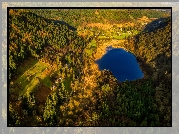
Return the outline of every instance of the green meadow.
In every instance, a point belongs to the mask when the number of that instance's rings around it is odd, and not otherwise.
[[[12,83],[17,84],[18,84],[18,87],[14,87],[16,88],[16,91],[18,91],[20,96],[25,96],[29,93],[33,92],[40,83],[41,83],[47,87],[50,88],[52,85],[52,81],[51,83],[50,78],[48,72],[47,73],[46,68],[50,67],[50,65],[46,63],[39,61],[35,59],[32,58],[30,59],[24,63],[23,64],[23,65],[18,68],[17,71],[18,72],[17,79]],[[19,88],[21,89],[18,89]]]

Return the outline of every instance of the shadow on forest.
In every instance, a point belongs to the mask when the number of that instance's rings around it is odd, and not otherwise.
[[[166,56],[166,52],[164,51],[162,52],[155,57],[151,62],[154,62],[155,64],[155,68],[159,69],[158,75],[158,79],[162,79],[160,80],[166,79],[164,80],[168,81],[168,79],[164,73],[167,71],[169,73],[171,73],[171,56],[170,57]],[[143,31],[140,33],[150,32],[154,32],[159,29],[161,29],[167,26],[169,21],[171,21],[170,18],[171,17],[166,17],[168,18],[160,18],[151,22],[152,23],[147,24]],[[144,67],[145,67],[147,72],[152,76],[153,72],[154,72],[154,68],[149,65],[142,60],[142,58],[139,58],[139,59],[142,63]],[[156,80],[155,86],[159,86],[157,85],[161,84],[157,81]],[[139,41],[139,36],[140,34],[136,36],[137,41]],[[171,54],[172,46],[170,46],[170,54]],[[134,43],[137,44],[137,42]],[[170,83],[169,85],[171,85]]]
[[[136,46],[142,41],[136,41],[133,45],[129,45],[127,49],[130,50],[134,50],[135,55],[137,55],[136,58],[143,72],[145,77],[135,82],[134,83],[130,82],[132,86],[130,92],[128,87],[128,91],[124,88],[123,92],[126,96],[130,96],[130,97],[126,97],[126,101],[133,97],[134,97],[135,102],[136,101],[140,100],[139,99],[141,95],[143,99],[143,103],[146,105],[145,107],[141,106],[138,107],[142,108],[145,112],[139,116],[138,115],[138,119],[139,124],[137,124],[137,126],[141,125],[142,127],[143,123],[144,122],[140,122],[141,119],[145,116],[147,116],[147,122],[146,126],[150,126],[153,125],[150,118],[150,115],[147,114],[150,110],[152,114],[154,114],[158,115],[156,117],[151,120],[157,123],[153,126],[171,126],[171,86],[171,44],[170,40],[166,40],[166,45],[166,49],[161,49],[159,48],[165,46],[162,41],[160,46],[158,46],[159,50],[156,50],[157,54],[156,56],[155,56],[151,54],[153,60],[147,61],[147,57],[151,56],[150,55],[150,52],[152,52],[151,48],[140,49],[140,46]],[[150,32],[155,31],[154,34],[155,36],[159,30],[164,27],[168,25],[168,22],[165,22],[165,23],[158,27],[154,29],[149,29],[151,30],[146,38],[150,38]],[[134,94],[128,95],[135,90],[135,85],[137,88],[137,92],[139,92],[139,95]],[[162,32],[166,32],[167,35],[169,35],[168,30],[172,32],[168,29],[163,28]],[[150,87],[147,83],[143,88],[143,84],[148,82],[149,80],[151,83]],[[145,50],[140,53],[137,52],[140,50]],[[125,85],[126,84],[121,84],[121,87]],[[152,106],[156,103],[156,107]],[[167,110],[166,111],[161,109],[163,108]],[[110,96],[110,98],[116,98],[111,96]],[[153,41],[149,43],[153,44]],[[145,48],[148,45],[144,45]],[[168,52],[170,56],[167,56]],[[160,37],[158,38],[162,38],[164,37]],[[120,87],[120,91],[121,93],[121,89]],[[140,37],[140,35],[137,36]],[[132,112],[133,113],[134,109]]]
[[[24,61],[20,63],[18,67],[19,67],[19,71],[16,72],[16,76],[15,74],[14,77],[15,79],[20,75],[24,74],[25,71],[29,70],[35,66],[36,63],[37,65],[38,60],[36,60],[36,59],[32,57],[28,57],[28,58],[24,60]]]
[[[41,19],[46,21],[50,23],[53,22],[56,26],[58,23],[66,26],[70,29],[70,30],[75,31],[78,29],[74,27],[62,20],[59,20],[47,19],[43,17],[38,15],[35,13],[30,12],[30,14],[31,14],[37,18],[41,18]]]
[[[46,78],[42,79],[41,78],[40,82],[36,88],[35,95],[34,93],[37,103],[38,106],[42,104],[43,105],[44,105],[48,96],[48,95],[53,91],[41,82],[42,81],[46,80],[48,78],[44,77]]]
[[[167,18],[160,18],[153,21],[146,25],[142,32],[142,33],[145,32],[152,32],[157,29],[159,29],[164,27],[169,23],[165,22],[169,19],[169,17]]]
[[[171,88],[171,80],[172,78],[169,79],[167,74],[171,74],[172,73],[171,68],[171,55],[169,56],[167,56],[165,52],[163,52],[158,55],[157,56],[153,61],[155,62],[157,70],[158,69],[159,69],[158,72],[158,80],[160,80],[164,82],[164,81],[166,82],[162,84],[165,84],[165,88],[170,90]],[[155,81],[155,86],[159,86],[160,83],[157,81]]]
[[[135,40],[136,38],[135,43],[139,42],[139,36],[144,33],[149,32],[153,32],[157,29],[160,29],[166,26],[167,26],[168,22],[168,20],[171,18],[169,17],[165,18],[160,18],[153,21],[147,24],[145,27],[139,34],[135,35]]]
[[[31,58],[24,60],[24,62],[19,65],[19,69],[16,70],[18,70],[11,80],[11,81],[7,81],[9,82],[9,102],[11,102],[15,101],[15,97],[11,97],[14,96],[19,96],[19,93],[23,91],[22,90],[24,87],[24,85],[30,83],[26,81],[25,79],[26,77],[27,76],[23,76],[26,71],[29,70],[35,66],[35,65],[38,61],[31,57]],[[24,82],[22,82],[20,81],[23,79],[25,80]],[[10,83],[12,80],[13,84],[10,84]],[[21,80],[16,80],[19,78]]]
[[[152,23],[147,24],[146,26],[141,33],[135,36],[136,38],[134,47],[135,51],[138,51],[138,47],[137,45],[139,41],[139,36],[144,33],[148,32],[152,32],[156,30],[160,29],[166,26],[167,26],[169,18],[169,17],[165,18],[160,18],[151,22]],[[152,76],[155,70],[152,66],[145,62],[147,60],[139,55],[135,57],[137,58],[138,63],[139,63],[141,68],[144,72],[144,74],[147,74],[143,76],[147,76],[147,78]],[[114,69],[110,69],[113,70],[112,73],[115,70],[114,67],[112,67],[113,62],[111,61],[118,57],[116,57],[110,58],[110,61],[108,56],[108,59],[106,55],[102,56],[109,60],[106,60],[105,61],[103,57],[95,62],[98,64],[100,70],[107,69],[112,68]],[[152,62],[154,62],[156,64],[156,68],[161,69],[162,69],[163,66],[160,66],[161,62],[160,56],[158,55]],[[159,55],[164,55],[162,57],[162,58],[168,61],[169,60],[171,60],[171,56],[170,58],[165,56],[165,52]],[[120,68],[121,68],[119,64],[118,65],[118,72]],[[122,75],[123,71],[122,70],[120,74]],[[124,67],[126,69],[131,67]],[[125,63],[124,61],[122,65],[126,64]],[[113,73],[114,77],[116,75]],[[121,58],[117,58],[120,59],[121,61]],[[120,62],[119,59],[118,62]],[[167,65],[167,63],[164,64]],[[133,66],[132,63],[131,66]],[[102,61],[103,63],[100,62]],[[119,76],[118,79],[119,81]],[[136,55],[135,53],[134,55]],[[129,70],[128,72],[130,72]],[[156,83],[157,85],[157,82]]]
[[[135,43],[134,47],[135,51],[137,51],[139,46],[137,46],[138,42],[139,42],[139,38],[141,34],[148,32],[148,33],[153,32],[159,29],[161,29],[168,25],[168,20],[171,18],[169,17],[165,18],[160,18],[156,20],[155,20],[150,23],[146,25],[142,32],[135,36],[135,40],[134,45]],[[164,51],[160,54],[156,56],[158,57],[154,57],[156,58],[151,61],[154,62],[156,64],[156,68],[160,69],[165,65],[171,64],[171,56],[169,57],[166,56]],[[154,71],[154,68],[149,65],[144,61],[147,59],[137,56],[136,55],[137,60],[141,65],[142,69],[143,67],[144,69],[149,76],[153,76],[152,75]],[[167,63],[163,64],[161,64],[162,59],[167,61]]]

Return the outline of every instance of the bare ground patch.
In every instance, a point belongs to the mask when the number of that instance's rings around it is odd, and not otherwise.
[[[38,89],[35,94],[35,97],[38,104],[45,104],[46,100],[48,96],[51,92],[51,89],[42,84]]]

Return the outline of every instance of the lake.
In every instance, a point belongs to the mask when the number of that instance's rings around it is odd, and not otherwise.
[[[114,48],[111,46],[106,48],[106,52],[101,59],[99,59],[95,61],[98,66],[99,70],[103,70],[105,69],[111,71],[114,76],[118,81],[122,82],[127,81],[125,80],[131,81],[143,78],[143,72],[142,72],[138,63],[135,56],[131,53],[126,51],[122,48]]]

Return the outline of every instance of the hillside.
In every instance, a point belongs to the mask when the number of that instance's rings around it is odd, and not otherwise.
[[[171,126],[171,20],[169,16],[164,13],[152,10],[76,10],[65,9],[63,10],[16,10],[10,9],[9,12],[9,96],[8,126],[12,126]],[[136,56],[141,67],[144,73],[144,78],[139,80],[133,81],[119,82],[109,70],[100,71],[94,61],[100,58],[104,55],[106,47],[111,45],[116,48],[123,48]],[[161,25],[147,32],[144,29],[148,27],[151,23],[159,18],[167,18],[165,22]],[[116,14],[121,14],[117,18]],[[111,14],[110,16],[105,14]]]

